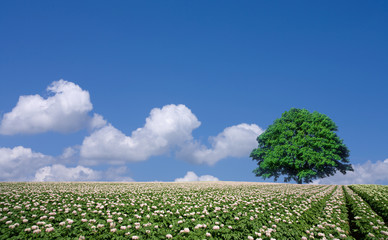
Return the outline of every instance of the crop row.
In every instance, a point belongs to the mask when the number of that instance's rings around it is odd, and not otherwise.
[[[306,229],[306,233],[305,237],[314,238],[342,239],[353,239],[350,233],[346,203],[342,187],[336,187],[336,188],[332,195],[330,195],[321,208],[316,208],[314,213],[311,214],[312,219],[308,219],[312,226]]]
[[[382,217],[385,222],[388,222],[388,186],[380,185],[351,185],[350,188],[359,195],[371,206],[374,211]]]
[[[347,186],[343,186],[349,209],[353,234],[357,239],[387,239],[388,235],[388,229],[383,220],[382,217],[375,213],[369,205],[358,195],[354,192]]]

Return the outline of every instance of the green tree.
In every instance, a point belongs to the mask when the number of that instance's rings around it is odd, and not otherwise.
[[[268,127],[268,129],[257,138],[258,144],[258,148],[252,151],[250,157],[258,162],[258,168],[252,171],[259,177],[268,178],[274,177],[275,182],[281,175],[285,176],[284,181],[287,182],[294,180],[301,185],[302,182],[309,183],[315,179],[322,178],[334,175],[338,169],[343,175],[348,171],[354,171],[348,159],[349,155],[349,151],[341,139],[335,133],[338,129],[336,125],[330,118],[325,115],[315,111],[312,113],[305,109],[299,109],[293,108],[283,113],[281,118],[275,120],[273,124]]]

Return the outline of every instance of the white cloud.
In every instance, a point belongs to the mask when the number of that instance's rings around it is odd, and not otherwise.
[[[105,126],[106,126],[107,122],[106,121],[101,115],[94,113],[93,118],[91,118],[90,122],[89,127],[91,130],[101,128]]]
[[[210,137],[211,149],[194,140],[191,132],[200,126],[198,119],[185,105],[167,105],[161,108],[153,108],[144,126],[132,132],[131,136],[127,136],[122,132],[111,125],[99,114],[89,115],[93,107],[90,101],[89,92],[82,89],[76,84],[64,80],[60,80],[52,83],[47,89],[49,97],[44,98],[39,95],[20,96],[18,103],[11,111],[3,115],[0,125],[0,134],[9,135],[26,133],[30,134],[50,131],[61,132],[72,132],[86,127],[92,132],[90,136],[84,138],[82,145],[65,149],[64,153],[50,163],[74,164],[77,159],[81,159],[80,165],[94,165],[103,163],[114,164],[123,164],[127,162],[143,161],[152,156],[164,155],[172,150],[181,150],[175,155],[180,159],[194,163],[212,165],[221,159],[228,157],[239,157],[248,156],[251,150],[257,146],[256,137],[264,131],[255,124],[241,124],[229,127],[215,137]]]
[[[123,133],[109,124],[95,131],[89,136],[85,138],[81,147],[81,156],[84,164],[92,165],[104,161],[108,161],[111,163],[121,164],[126,161],[142,161],[147,159],[151,156],[160,155],[166,153],[172,147],[192,139],[191,132],[201,124],[190,109],[183,105],[167,105],[162,108],[155,108],[151,110],[150,115],[146,120],[144,127],[133,131],[131,137],[127,136]]]
[[[171,105],[167,105],[162,108],[155,108],[151,110],[150,115],[146,120],[144,127],[133,131],[131,136],[126,136],[123,132],[108,124],[96,130],[89,136],[85,138],[80,149],[81,161],[82,165],[96,165],[101,163],[122,164],[128,161],[133,162],[146,160],[150,157],[165,154],[175,147],[178,151],[176,155],[179,159],[198,164],[204,164],[213,165],[220,160],[227,157],[248,157],[250,153],[257,145],[256,139],[263,131],[260,127],[255,124],[241,124],[229,127],[215,137],[210,137],[211,149],[192,139],[192,132],[195,128],[199,127],[200,123],[190,109],[183,105]],[[101,125],[105,124],[105,120],[99,115],[94,117],[100,119]]]
[[[68,147],[64,149],[61,155],[54,157],[55,161],[51,163],[53,164],[58,163],[58,164],[71,165],[73,166],[77,164],[79,160],[79,151],[80,153],[79,146],[77,145],[75,146]]]
[[[68,159],[73,157],[77,154],[77,150],[73,147],[69,147],[65,148],[65,149],[60,157],[62,159]]]
[[[34,181],[91,181],[99,179],[100,177],[99,173],[91,169],[82,166],[78,166],[73,168],[68,168],[63,165],[59,164],[54,164],[54,165],[41,168],[35,173]]]
[[[0,181],[28,181],[32,179],[34,174],[37,169],[54,161],[54,158],[43,154],[34,152],[29,148],[25,148],[21,146],[19,146],[12,148],[0,148]]]
[[[0,127],[0,134],[8,135],[21,134],[25,133],[29,134],[40,133],[49,131],[64,132],[70,132],[78,130],[87,126],[90,120],[88,113],[93,107],[88,92],[82,89],[77,85],[71,82],[60,80],[52,83],[47,89],[48,93],[54,95],[45,99],[38,95],[34,95],[20,96],[18,102],[11,112],[4,114]]]
[[[126,182],[131,182],[134,180],[126,175],[128,175],[128,169],[124,166],[116,168],[109,168],[105,171],[98,171],[82,166],[71,167],[67,167],[61,164],[55,164],[51,166],[46,166],[41,168],[36,171],[34,181],[42,182],[43,181],[72,181],[70,182],[79,181],[103,181]]]
[[[190,162],[198,164],[204,164],[213,165],[220,160],[227,157],[248,157],[252,150],[257,147],[257,138],[263,131],[260,127],[255,124],[250,124],[241,124],[225,128],[224,131],[219,134],[215,137],[209,137],[209,141],[211,142],[211,148],[206,147],[198,142],[194,141],[187,144],[177,153],[177,157]]]
[[[103,173],[103,177],[102,179],[106,181],[123,182],[131,182],[135,181],[130,177],[127,175],[129,175],[129,171],[127,167],[125,166],[120,166],[122,167],[113,168],[109,168]]]
[[[312,183],[317,184],[336,184],[340,185],[361,184],[388,184],[388,160],[374,162],[368,161],[366,163],[353,165],[354,172],[348,172],[344,175],[339,172],[333,176],[322,179],[316,180]]]
[[[209,175],[197,176],[194,172],[190,171],[188,171],[186,175],[182,178],[179,178],[175,179],[175,182],[186,182],[203,181],[219,181],[219,179],[213,176]]]

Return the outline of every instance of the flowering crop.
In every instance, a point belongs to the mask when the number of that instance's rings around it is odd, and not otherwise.
[[[359,195],[371,206],[373,210],[381,216],[384,220],[386,223],[388,220],[388,186],[378,185],[354,185],[350,186],[350,188]]]
[[[307,229],[305,237],[316,238],[323,238],[325,237],[331,239],[335,238],[339,239],[343,239],[350,238],[350,230],[347,211],[346,204],[342,188],[337,186],[333,193],[324,203],[321,209],[317,209],[317,212],[312,216],[315,221],[315,223]]]
[[[226,182],[202,182],[200,183],[0,183],[0,239],[30,239],[39,238],[52,239],[56,238],[71,239],[311,239],[354,239],[361,226],[368,224],[362,232],[366,237],[370,232],[378,239],[387,239],[384,220],[369,208],[365,208],[363,199],[347,187],[320,185],[271,184]],[[373,224],[363,222],[355,216],[365,217],[365,211],[376,220],[370,220]]]
[[[385,224],[381,216],[377,215],[372,209],[361,197],[354,192],[348,187],[344,186],[345,193],[349,206],[351,218],[351,224],[354,225],[354,235],[359,239],[388,239],[388,228]]]

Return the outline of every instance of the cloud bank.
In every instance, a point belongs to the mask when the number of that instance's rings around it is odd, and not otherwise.
[[[368,161],[363,164],[357,164],[353,165],[354,172],[348,172],[344,175],[340,173],[338,173],[333,176],[322,179],[317,180],[312,183],[317,184],[335,184],[339,185],[362,184],[388,184],[388,158],[383,161],[378,161],[374,163]]]
[[[127,178],[128,170],[125,166],[117,168],[109,168],[104,171],[97,171],[83,166],[69,167],[59,164],[54,164],[54,165],[41,168],[36,171],[33,181],[43,182],[44,181],[54,182],[59,181],[103,181],[126,182],[131,182],[134,180],[128,176]]]
[[[124,165],[129,162],[137,162],[146,160],[153,156],[158,156],[172,153],[178,159],[196,164],[202,164],[213,165],[222,159],[230,157],[248,157],[253,148],[257,146],[256,139],[263,131],[258,125],[244,123],[226,128],[216,136],[209,138],[209,147],[193,138],[192,132],[202,124],[187,106],[171,104],[152,109],[143,127],[137,129],[128,136],[105,120],[102,115],[91,112],[93,108],[88,91],[82,89],[77,84],[63,80],[52,82],[47,88],[48,97],[45,98],[39,95],[32,95],[20,96],[16,106],[9,112],[3,115],[0,124],[0,134],[4,135],[27,134],[37,134],[51,131],[53,132],[68,133],[87,128],[91,134],[83,139],[82,144],[67,147],[61,155],[56,157],[45,155],[20,146],[13,148],[0,148],[0,180],[7,181],[25,181],[29,180],[42,181],[87,181],[96,180],[133,181],[127,176],[128,170]],[[115,168],[110,168],[104,171],[96,171],[87,167],[95,165],[123,165]],[[196,179],[194,173],[190,172],[185,178]],[[211,176],[196,177],[200,179],[217,179]]]
[[[173,149],[179,149],[176,153],[177,158],[191,163],[213,165],[220,160],[229,157],[247,157],[250,153],[257,145],[256,139],[263,131],[260,127],[255,124],[241,124],[225,128],[221,133],[214,137],[210,137],[211,149],[193,139],[192,131],[200,126],[201,124],[191,110],[184,105],[176,105],[172,104],[159,108],[155,108],[151,110],[150,115],[146,120],[145,126],[132,132],[131,136],[127,136],[122,132],[109,124],[95,131],[83,141],[80,152],[83,165],[96,165],[108,161],[112,164],[122,164],[126,162],[134,162],[146,160],[152,156],[162,155]]]
[[[185,144],[177,154],[178,158],[197,164],[204,164],[213,165],[220,160],[227,157],[248,157],[251,151],[258,145],[256,140],[259,135],[264,132],[260,127],[255,124],[250,125],[245,123],[225,128],[220,134],[215,137],[209,137],[209,141],[211,142],[211,148],[209,148],[196,141]]]
[[[192,139],[192,130],[199,127],[200,123],[194,114],[184,105],[172,105],[167,105],[162,108],[155,108],[151,110],[150,115],[146,120],[145,126],[132,132],[132,136],[127,136],[119,130],[109,124],[95,131],[89,136],[85,138],[82,144],[80,153],[84,163],[91,165],[103,162],[107,159],[112,163],[122,163],[126,161],[133,162],[145,160],[152,156],[160,155],[165,153],[175,146],[183,143]]]
[[[0,148],[0,181],[27,181],[31,180],[34,172],[41,167],[52,162],[54,159],[53,157],[45,155],[41,153],[34,152],[29,148],[25,148],[21,146],[19,146],[12,148]]]
[[[88,181],[95,180],[100,178],[99,173],[91,169],[82,166],[78,166],[73,168],[68,168],[60,164],[56,164],[51,166],[47,166],[39,169],[35,174],[34,181]]]
[[[175,179],[175,182],[187,182],[204,181],[219,181],[219,179],[215,177],[210,175],[207,175],[197,176],[194,172],[190,171],[189,170],[183,178],[179,178]]]
[[[4,114],[0,127],[0,134],[6,135],[23,134],[32,134],[41,133],[49,131],[60,132],[64,133],[76,131],[87,126],[91,120],[87,113],[93,108],[88,91],[83,90],[77,85],[71,82],[60,80],[52,83],[47,89],[49,95],[53,95],[46,99],[38,95],[34,95],[20,96],[18,102],[11,112]]]

